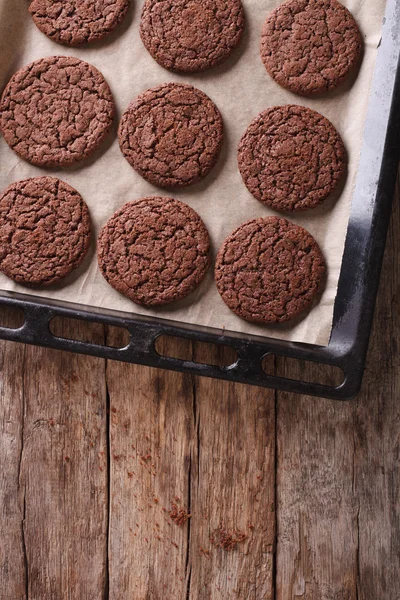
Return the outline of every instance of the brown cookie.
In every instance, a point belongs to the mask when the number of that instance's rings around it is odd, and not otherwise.
[[[356,22],[350,12],[338,0],[288,0],[276,8],[268,17],[263,27],[261,41],[261,57],[268,72],[281,86],[295,93],[306,95],[310,95],[328,91],[337,87],[358,63],[362,53],[362,38]]]
[[[78,46],[102,39],[115,29],[125,16],[129,6],[129,0],[32,0],[29,10],[38,29],[54,41],[69,46]]]
[[[300,211],[313,208],[322,202],[336,187],[347,170],[347,154],[340,136],[330,121],[318,113],[305,107],[294,105],[288,105],[269,108],[254,119],[241,139],[238,149],[238,165],[244,183],[254,197],[276,210],[289,211]]]
[[[22,158],[33,164],[44,167],[63,167],[77,162],[87,157],[98,147],[110,130],[115,110],[114,103],[110,89],[100,72],[93,66],[76,58],[53,56],[38,60],[22,68],[11,78],[4,91],[0,104],[1,118],[1,130],[8,145]]]
[[[89,212],[86,204],[76,190],[61,180],[51,177],[44,176],[16,182],[7,187],[0,197],[0,271],[18,283],[36,285],[48,285],[63,279],[81,264],[89,248],[91,231]]]
[[[171,198],[161,197],[148,197],[125,205],[112,216],[103,228],[98,239],[98,259],[101,272],[108,283],[118,291],[140,305],[149,306],[163,305],[185,297],[193,291],[203,279],[209,266],[210,243],[207,229],[198,214],[186,204]]]
[[[129,107],[122,117],[118,132],[121,151],[132,166],[140,175],[153,184],[163,187],[189,186],[205,177],[216,163],[222,145],[223,131],[222,119],[219,110],[207,95],[192,86],[184,84],[169,83],[149,90],[141,94]]]
[[[171,0],[146,0],[142,12],[140,30],[141,39],[152,57],[163,67],[180,72],[195,72],[202,71],[220,63],[229,56],[234,48],[238,45],[244,29],[244,14],[241,0]]]
[[[282,218],[273,217],[255,219],[240,226],[225,240],[217,256],[215,268],[215,277],[218,290],[223,300],[232,311],[240,317],[250,322],[269,323],[278,323],[287,321],[295,317],[310,307],[316,295],[325,272],[325,266],[322,254],[314,238],[304,229]]]

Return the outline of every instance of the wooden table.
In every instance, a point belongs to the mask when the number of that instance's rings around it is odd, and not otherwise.
[[[263,599],[348,600],[400,600],[400,423],[398,334],[400,330],[400,211],[396,197],[362,393],[355,401],[343,403],[289,394],[5,342],[0,343],[1,380],[0,393],[0,600],[259,600]],[[95,336],[97,342],[116,340],[118,334],[99,327],[89,332],[86,325],[65,322],[60,325],[65,336]],[[220,359],[212,348],[171,341],[166,351],[193,353],[197,360]],[[302,364],[288,367],[276,361],[274,368],[290,376],[322,374]]]

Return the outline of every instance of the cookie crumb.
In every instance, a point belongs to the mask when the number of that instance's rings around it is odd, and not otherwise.
[[[175,524],[179,526],[183,526],[188,520],[191,516],[185,508],[179,508],[175,501],[171,503],[172,508],[169,512],[170,517]]]
[[[227,551],[235,550],[238,544],[246,540],[248,536],[244,533],[238,530],[235,530],[230,532],[226,530],[223,526],[219,526],[213,533],[210,538],[211,543],[217,548],[221,548]]]

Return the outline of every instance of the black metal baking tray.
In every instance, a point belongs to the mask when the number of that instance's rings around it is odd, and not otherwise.
[[[50,300],[22,294],[0,291],[0,304],[22,308],[25,316],[24,324],[16,330],[0,326],[0,338],[113,359],[289,391],[341,400],[350,399],[358,393],[361,385],[387,233],[400,153],[400,0],[388,0],[366,120],[356,186],[354,192],[334,311],[333,327],[328,347],[282,341],[274,339],[182,324],[168,320],[151,318]],[[156,339],[163,334],[234,347],[237,353],[237,361],[228,366],[215,366],[163,356],[157,353],[155,346]],[[130,341],[125,348],[116,348],[57,337],[50,332],[50,321],[57,315],[123,327],[130,332]],[[344,374],[343,382],[336,386],[292,380],[267,374],[262,367],[263,359],[269,355],[289,357],[340,367]]]

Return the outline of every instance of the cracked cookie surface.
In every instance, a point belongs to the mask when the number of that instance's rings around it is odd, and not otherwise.
[[[1,130],[8,145],[22,158],[35,165],[46,167],[63,167],[77,162],[89,156],[101,143],[111,127],[115,110],[114,103],[110,89],[101,73],[92,65],[73,57],[52,56],[38,60],[24,67],[14,74],[4,90],[0,104],[1,118]]]
[[[207,229],[198,214],[186,204],[168,197],[148,197],[126,204],[112,216],[100,232],[98,243],[98,260],[100,269],[107,282],[118,291],[139,305],[150,306],[162,305],[184,298],[193,291],[203,279],[208,269],[210,260],[210,244]]]
[[[238,165],[243,180],[250,193],[260,201],[276,210],[289,211],[300,211],[313,208],[322,202],[337,186],[347,170],[347,154],[340,136],[330,121],[315,111],[295,105],[273,107],[263,112],[254,119],[240,140],[238,151]]]
[[[115,29],[125,16],[129,6],[129,0],[32,0],[29,10],[38,29],[54,41],[69,46],[78,46],[102,39]]]
[[[220,112],[207,95],[190,85],[170,83],[149,90],[141,94],[128,108],[122,117],[118,132],[121,151],[134,169],[149,182],[161,187],[178,187],[191,185],[205,177],[216,163],[222,146],[223,128]]]
[[[273,217],[255,219],[240,226],[225,240],[217,256],[215,268],[215,278],[218,290],[223,300],[232,311],[240,317],[250,322],[267,323],[278,323],[290,320],[309,308],[318,292],[325,270],[324,260],[318,245],[312,236],[304,229],[282,218]]]
[[[362,51],[362,38],[356,22],[351,13],[338,0],[288,0],[276,8],[268,17],[263,27],[261,39],[261,56],[267,70],[277,83],[295,93],[309,95],[325,92],[333,89],[340,85],[347,75],[358,64]]]
[[[183,72],[195,72],[204,70],[218,64],[228,57],[239,42],[244,28],[244,14],[241,0],[146,0],[142,12],[140,30],[141,39],[152,57],[162,66],[171,70]]]
[[[0,271],[18,283],[36,285],[48,285],[63,279],[81,264],[90,246],[91,229],[89,212],[86,204],[76,190],[61,180],[46,176],[19,181],[8,186],[0,196]]]

